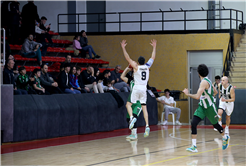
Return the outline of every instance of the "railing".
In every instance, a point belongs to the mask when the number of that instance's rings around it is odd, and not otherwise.
[[[135,12],[122,12],[100,13],[85,13],[63,14],[58,14],[57,18],[58,30],[58,34],[60,31],[60,25],[68,25],[73,24],[77,25],[76,31],[78,32],[81,30],[80,25],[97,24],[98,28],[97,27],[99,33],[102,25],[110,27],[110,25],[114,24],[116,30],[107,30],[111,28],[106,28],[106,32],[117,32],[128,31],[123,29],[122,25],[127,24],[133,24],[137,23],[139,25],[139,29],[135,31],[144,31],[144,24],[148,23],[152,23],[152,25],[155,23],[161,23],[161,27],[157,30],[163,31],[168,30],[165,26],[165,24],[172,23],[178,23],[183,22],[183,29],[177,29],[180,30],[189,30],[186,25],[190,22],[197,22],[199,25],[199,21],[206,21],[205,27],[199,29],[209,30],[209,22],[214,21],[229,21],[229,29],[239,29],[238,28],[239,23],[243,23],[243,12],[238,10],[232,9],[222,9],[206,10],[202,10],[183,10],[161,11]],[[214,12],[216,11],[225,12],[229,17],[225,16],[222,18],[209,18],[209,12]],[[60,20],[62,16],[70,16],[75,15],[77,22],[68,22],[68,18],[63,22]],[[97,21],[85,21],[81,22],[79,18],[83,18],[85,20],[86,16],[97,16]],[[143,17],[149,14],[155,14],[155,17],[148,16],[148,19]],[[107,21],[101,21],[100,16],[104,15]],[[237,22],[236,23],[236,27],[233,28],[233,21]],[[130,14],[132,17],[128,17],[126,21],[125,16]],[[200,18],[196,18],[200,14],[205,16]],[[133,20],[133,17],[136,17],[138,14],[138,20]],[[181,13],[184,15],[181,17],[176,15]],[[148,30],[153,32],[153,29]],[[178,19],[172,19],[176,17]],[[171,30],[176,30],[175,28]],[[135,30],[130,30],[131,32]],[[205,11],[205,15],[204,14]]]
[[[228,45],[227,52],[224,63],[223,68],[222,75],[225,76],[229,76],[229,71],[230,73],[231,66],[233,55],[231,43],[232,43],[231,40],[232,39],[230,36],[230,40]]]
[[[0,85],[4,84],[3,83],[3,71],[5,63],[5,29],[4,28],[0,28],[0,31],[3,31],[3,59],[0,59]]]

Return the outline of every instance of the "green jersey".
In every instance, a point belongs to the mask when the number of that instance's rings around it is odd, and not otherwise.
[[[200,100],[199,105],[204,108],[206,109],[211,106],[214,102],[214,100],[213,96],[214,92],[212,84],[210,80],[206,77],[202,80],[202,81],[204,80],[208,82],[210,86],[209,85],[209,89],[205,89],[200,98]]]

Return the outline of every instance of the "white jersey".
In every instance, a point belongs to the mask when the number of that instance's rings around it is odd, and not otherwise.
[[[221,84],[219,88],[220,88],[220,93],[221,97],[224,97],[226,99],[231,99],[231,96],[230,91],[232,87],[232,86],[230,83],[229,86],[227,88],[223,88],[225,87]]]
[[[146,88],[149,78],[149,67],[146,65],[140,65],[139,64],[138,69],[135,73],[134,71],[134,80],[135,86],[140,86],[144,87],[145,86]]]

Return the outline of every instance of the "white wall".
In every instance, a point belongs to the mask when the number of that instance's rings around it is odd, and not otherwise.
[[[43,16],[44,16],[48,19],[46,24],[52,23],[51,24],[51,30],[55,31],[59,30],[57,28],[57,15],[63,13],[67,13],[67,1],[34,1],[34,3],[37,7],[39,16],[40,18]],[[64,25],[60,26],[60,31],[68,32],[67,31],[67,25]],[[22,7],[26,4],[27,4],[27,1],[19,1],[20,3],[20,11],[22,11]],[[60,22],[62,21],[67,22],[67,16],[64,16],[60,17]]]
[[[76,3],[76,12],[79,13],[85,13],[87,12],[86,7],[86,1],[81,1],[77,0]],[[79,21],[81,22],[85,22],[87,21],[86,16],[87,15],[80,15],[79,17]],[[85,30],[86,32],[87,28],[86,24],[80,24],[79,27],[79,31],[84,30]],[[76,25],[76,29],[78,32],[78,29]],[[76,15],[76,20],[78,20],[77,16]]]
[[[208,1],[106,1],[106,12],[121,12],[144,11],[158,11],[160,7],[160,9],[164,11],[169,11],[169,7],[173,10],[180,10],[181,7],[184,10],[191,10],[198,9],[198,11],[202,7],[207,10],[208,6]],[[183,30],[184,26],[184,22],[173,23],[169,22],[164,24],[164,30]],[[138,23],[128,23],[122,24],[122,31],[138,31],[140,27]],[[162,26],[162,23],[143,23],[143,30],[161,30]],[[189,29],[201,29],[206,27],[206,22],[197,22],[195,23],[191,22],[187,22],[186,26],[188,30]],[[143,21],[151,20],[155,19],[156,20],[161,20],[162,18],[161,12],[156,14],[143,14]],[[192,13],[187,13],[187,19],[206,18],[206,12],[196,12]],[[140,15],[138,14],[128,14],[121,17],[123,21],[139,21]],[[183,13],[168,13],[164,15],[165,19],[183,19],[184,17]],[[107,31],[117,31],[119,27],[118,24],[107,25]],[[117,21],[119,17],[116,13],[113,15],[107,15],[107,21]]]

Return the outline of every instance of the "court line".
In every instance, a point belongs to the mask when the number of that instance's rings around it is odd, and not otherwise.
[[[144,155],[147,155],[144,153],[141,154],[128,156],[120,158],[110,160],[97,163],[86,165],[88,166],[97,165],[107,163],[116,161],[126,159],[132,157],[136,157]],[[160,152],[164,151],[168,151],[169,150],[181,148],[189,146],[191,144],[186,144],[186,145],[174,147],[173,148],[165,149],[156,151],[148,152],[151,154]],[[206,140],[205,143],[214,141],[215,140],[208,140],[207,142]],[[198,142],[200,143],[196,143],[199,144],[204,143],[204,142]],[[219,149],[221,149],[220,147]]]
[[[195,153],[188,155],[177,157],[173,158],[160,161],[148,164],[142,166],[148,166],[157,164],[165,162],[174,160],[183,158],[196,155],[208,152],[215,151],[220,149],[222,148],[217,148],[215,149],[209,150],[201,152]],[[240,144],[236,144],[234,145],[228,146],[231,147],[238,145]]]

